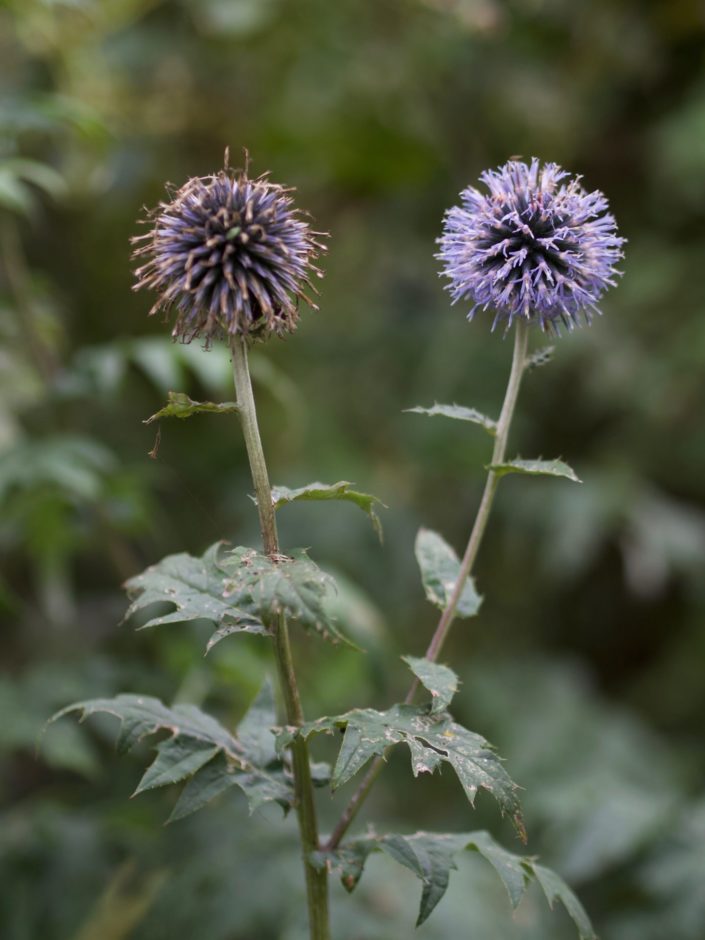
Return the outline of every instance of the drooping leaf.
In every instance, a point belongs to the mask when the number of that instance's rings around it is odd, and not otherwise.
[[[331,785],[334,790],[344,784],[372,758],[384,754],[390,746],[404,742],[410,749],[413,774],[432,772],[442,763],[447,763],[453,768],[469,801],[473,804],[478,789],[485,789],[496,799],[502,812],[509,814],[520,836],[526,839],[520,807],[516,794],[517,786],[508,775],[493,747],[483,737],[460,726],[448,714],[438,715],[430,713],[428,708],[397,703],[385,712],[368,709],[356,709],[341,715],[322,718],[305,724],[299,728],[287,728],[278,738],[278,748],[286,747],[297,734],[306,739],[312,734],[332,732],[340,728],[345,732],[333,773]]]
[[[454,589],[460,573],[460,562],[455,552],[438,533],[422,527],[418,533],[415,544],[415,555],[418,562],[427,599],[439,609],[444,611]],[[477,592],[472,578],[467,578],[456,609],[456,617],[470,617],[476,615],[482,603],[482,598]]]
[[[369,517],[376,532],[381,542],[383,535],[381,522],[375,510],[375,506],[385,506],[377,497],[354,490],[352,482],[340,481],[333,484],[326,484],[315,482],[299,488],[292,489],[281,486],[272,488],[272,497],[275,508],[295,501],[314,500],[328,500],[349,501],[360,507]]]
[[[432,695],[431,713],[436,714],[446,710],[458,688],[459,681],[457,675],[447,666],[432,662],[425,658],[418,658],[410,656],[401,657],[421,683]]]
[[[485,429],[490,435],[495,436],[498,423],[475,409],[462,406],[455,404],[450,405],[434,403],[434,405],[429,408],[418,406],[404,410],[405,412],[423,414],[430,416],[441,416],[470,422],[478,425]]]
[[[265,635],[269,632],[260,619],[237,609],[231,600],[225,596],[225,583],[228,575],[221,565],[226,555],[223,543],[215,543],[199,558],[183,553],[169,556],[126,582],[125,587],[132,602],[125,615],[126,620],[137,612],[144,611],[156,604],[169,604],[175,607],[171,612],[149,617],[141,628],[204,619],[212,622],[219,627],[210,639],[207,650],[226,636],[236,632],[243,632]]]
[[[238,405],[234,402],[225,402],[219,403],[194,401],[185,393],[169,391],[167,397],[167,404],[156,413],[143,421],[144,424],[150,424],[163,418],[172,417],[183,419],[190,417],[195,414],[202,413],[230,414],[239,412]]]
[[[557,899],[562,903],[577,927],[581,940],[595,940],[595,935],[589,918],[582,904],[572,891],[559,875],[552,870],[534,863],[532,867],[533,872],[543,891],[551,908]]]
[[[333,579],[322,571],[307,555],[304,550],[295,550],[291,556],[267,556],[247,548],[237,548],[223,557],[222,566],[228,576],[225,583],[225,596],[228,603],[251,621],[259,620],[268,631],[275,626],[277,618],[282,614],[298,622],[305,628],[335,642],[343,641],[349,643],[337,628],[327,604],[335,590]]]
[[[515,473],[529,475],[543,475],[566,478],[574,482],[582,482],[569,465],[560,460],[531,460],[515,459],[501,463],[489,465],[486,469],[490,470],[500,477],[510,473]]]
[[[563,880],[553,871],[537,864],[534,858],[510,853],[497,843],[486,831],[457,834],[443,834],[420,832],[410,836],[399,835],[367,836],[346,842],[336,850],[316,853],[313,861],[338,873],[346,890],[352,891],[358,883],[369,855],[381,851],[412,871],[423,883],[422,895],[417,926],[426,920],[445,893],[451,871],[456,869],[456,859],[460,852],[467,850],[476,851],[491,864],[507,890],[512,908],[516,908],[533,880],[539,883],[551,907],[556,900],[561,900],[576,926],[581,940],[595,940],[595,934],[583,906]]]
[[[111,699],[94,699],[70,705],[52,717],[52,722],[69,713],[80,712],[82,721],[95,713],[107,713],[119,718],[121,722],[117,745],[119,752],[126,752],[144,738],[166,730],[170,735],[156,745],[157,756],[140,780],[134,795],[150,789],[188,780],[170,819],[181,818],[200,808],[220,793],[235,785],[245,793],[252,811],[265,802],[276,801],[287,810],[293,803],[293,790],[284,765],[278,760],[271,744],[265,748],[264,721],[275,717],[270,707],[271,691],[264,688],[241,723],[245,731],[242,740],[233,735],[213,718],[192,705],[178,704],[170,708],[152,697],[123,694]]]

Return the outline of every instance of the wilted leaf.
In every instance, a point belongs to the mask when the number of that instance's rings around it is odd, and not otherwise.
[[[369,517],[376,532],[381,542],[383,533],[380,520],[375,510],[376,505],[384,505],[377,497],[351,489],[353,484],[346,481],[340,481],[334,484],[312,483],[300,488],[292,489],[285,487],[273,487],[272,492],[273,503],[276,508],[295,501],[314,500],[326,500],[349,501],[360,507]]]
[[[484,738],[456,724],[448,714],[434,715],[426,708],[402,704],[381,712],[371,709],[356,709],[338,716],[322,718],[305,724],[298,729],[288,728],[279,736],[278,747],[286,747],[298,734],[306,739],[312,734],[332,732],[339,728],[346,730],[332,777],[332,788],[337,788],[346,782],[372,758],[384,754],[391,745],[406,743],[410,749],[413,774],[432,772],[443,762],[451,765],[472,805],[478,789],[485,789],[496,799],[503,813],[508,813],[521,837],[526,839],[520,807],[516,794],[517,786],[508,775],[494,749]]]
[[[440,664],[432,662],[425,658],[418,658],[410,656],[402,656],[404,660],[421,683],[431,694],[432,698],[431,710],[432,714],[443,712],[449,705],[458,688],[458,677],[450,668]]]
[[[557,898],[563,903],[578,929],[581,940],[595,940],[595,935],[586,913],[580,902],[563,880],[554,872],[539,865],[529,856],[519,856],[505,850],[486,831],[458,834],[441,834],[422,832],[409,836],[398,835],[368,836],[350,841],[331,852],[318,852],[314,857],[318,864],[326,866],[339,873],[344,887],[349,891],[353,890],[361,877],[365,863],[371,853],[382,851],[413,872],[423,883],[422,898],[417,922],[417,926],[425,921],[443,896],[447,888],[451,871],[457,868],[455,859],[462,850],[476,851],[491,864],[507,890],[512,907],[516,908],[533,880],[537,880],[551,907]]]
[[[502,463],[489,465],[486,469],[490,470],[500,477],[510,473],[515,473],[529,475],[543,475],[566,478],[574,482],[581,482],[570,466],[561,460],[529,460],[515,459]]]
[[[168,403],[161,409],[142,423],[149,424],[162,418],[173,417],[184,419],[196,414],[202,413],[231,414],[239,411],[238,405],[234,402],[215,403],[211,402],[198,402],[193,400],[185,393],[169,391],[168,396]]]
[[[460,562],[455,552],[440,535],[430,529],[421,528],[418,533],[415,544],[415,555],[421,571],[422,581],[427,599],[441,610],[445,609],[457,582],[460,572]],[[456,609],[456,617],[470,617],[476,615],[482,603],[482,598],[476,591],[473,579],[467,578]]]
[[[476,424],[482,427],[493,436],[496,436],[497,426],[497,422],[474,409],[455,404],[449,405],[435,403],[432,407],[428,408],[417,406],[409,409],[405,409],[405,412],[423,414],[430,416],[444,416],[450,418],[466,421]]]

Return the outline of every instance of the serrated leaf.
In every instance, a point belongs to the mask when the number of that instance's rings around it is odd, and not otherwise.
[[[435,714],[445,711],[457,691],[459,682],[457,675],[447,666],[432,662],[425,658],[418,658],[410,656],[402,656],[403,661],[407,663],[413,673],[432,696],[431,713]]]
[[[537,864],[532,865],[533,872],[545,895],[551,908],[557,899],[562,903],[577,927],[581,940],[597,940],[589,918],[583,906],[577,897],[559,875],[550,869]]]
[[[188,738],[183,739],[177,738],[161,742],[156,746],[157,756],[142,778],[133,795],[136,795],[146,790],[172,784],[191,776],[218,754],[220,749],[216,746],[197,742]]]
[[[522,839],[526,838],[519,804],[516,794],[517,786],[508,775],[494,749],[483,737],[460,726],[447,714],[434,716],[427,708],[401,704],[382,712],[371,709],[356,709],[341,715],[323,718],[306,723],[299,728],[289,728],[279,735],[277,742],[279,749],[287,746],[297,735],[307,739],[311,734],[330,733],[339,728],[346,730],[334,769],[331,786],[334,790],[344,784],[373,757],[384,755],[390,746],[404,742],[410,749],[413,774],[432,772],[442,763],[448,763],[454,770],[469,801],[473,804],[478,789],[487,790],[497,801],[503,814],[508,813]]]
[[[223,543],[215,543],[199,558],[183,553],[169,556],[126,582],[125,587],[132,602],[125,615],[124,620],[159,603],[172,605],[176,609],[168,613],[149,617],[140,629],[167,624],[187,622],[204,619],[219,625],[209,641],[206,652],[226,636],[241,632],[269,636],[269,630],[258,618],[237,609],[229,598],[225,598],[225,582],[229,576],[221,565],[226,555]]]
[[[305,628],[313,631],[334,642],[343,642],[352,645],[338,630],[328,608],[328,603],[335,589],[334,581],[309,558],[304,550],[296,550],[289,556],[266,556],[251,549],[237,548],[223,557],[222,566],[229,576],[225,583],[225,597],[232,607],[251,620],[258,620],[268,629],[275,627],[277,618],[282,614],[298,622]]]
[[[238,726],[237,733],[238,738],[251,760],[258,766],[265,767],[276,758],[275,738],[272,730],[277,722],[273,687],[270,679],[266,677],[260,690]]]
[[[405,410],[406,413],[416,413],[431,416],[441,416],[466,421],[479,425],[491,435],[495,437],[498,423],[475,409],[454,404],[450,405],[434,403],[430,408],[416,406]]]
[[[582,482],[569,465],[560,460],[531,460],[515,459],[497,464],[491,464],[486,468],[500,477],[512,473],[531,475],[543,475],[566,478],[574,482]]]
[[[368,515],[375,531],[381,542],[383,537],[381,521],[375,510],[376,505],[385,506],[378,498],[369,494],[360,492],[352,489],[353,484],[346,481],[340,481],[333,484],[326,484],[315,482],[299,488],[291,489],[283,486],[273,487],[272,492],[273,505],[277,509],[283,505],[296,501],[319,500],[351,501]]]
[[[457,582],[460,572],[460,562],[455,552],[439,534],[429,529],[421,528],[418,533],[415,544],[415,555],[418,562],[427,599],[440,610],[445,609]],[[472,578],[467,578],[456,609],[456,617],[470,617],[476,615],[482,603],[482,598],[477,592]]]
[[[525,369],[530,370],[535,369],[543,366],[549,363],[553,358],[555,350],[555,346],[550,345],[540,348],[527,358]]]
[[[150,424],[163,418],[172,417],[183,419],[190,417],[195,414],[202,413],[228,414],[237,413],[240,407],[234,402],[225,402],[219,403],[194,401],[185,393],[169,391],[167,395],[167,404],[161,409],[143,422],[145,424]]]
[[[466,850],[476,851],[491,864],[507,890],[512,908],[516,908],[533,880],[538,881],[551,907],[556,899],[562,902],[576,925],[581,940],[595,940],[595,935],[586,913],[579,900],[561,878],[551,870],[537,864],[534,858],[510,853],[501,846],[485,831],[458,834],[441,834],[421,832],[408,836],[394,834],[382,836],[371,835],[347,842],[334,851],[315,853],[314,860],[319,866],[325,866],[338,873],[346,890],[352,891],[358,883],[369,854],[382,851],[415,874],[423,883],[422,895],[417,926],[426,920],[445,893],[451,871],[457,868],[456,859],[460,852]]]
[[[251,812],[264,802],[276,801],[287,809],[293,803],[293,791],[282,762],[277,761],[273,748],[264,749],[262,737],[262,724],[265,712],[272,717],[267,710],[267,694],[266,690],[255,702],[243,721],[246,732],[244,740],[239,740],[213,718],[192,705],[178,704],[170,708],[152,697],[123,694],[111,699],[97,699],[76,703],[62,710],[52,718],[52,722],[70,713],[81,712],[81,721],[95,713],[109,713],[121,721],[117,745],[119,753],[127,751],[144,738],[166,730],[170,736],[157,744],[157,757],[142,777],[134,795],[149,789],[189,780],[170,819],[188,815],[231,786],[238,786],[247,796]]]
[[[207,655],[214,646],[231,635],[239,633],[247,633],[258,635],[271,636],[270,632],[259,620],[243,615],[238,615],[236,619],[231,623],[225,623],[212,633],[206,645],[205,655]],[[228,618],[232,615],[229,613],[224,614],[224,618]]]
[[[121,694],[111,699],[102,698],[83,701],[67,706],[50,719],[51,723],[72,712],[81,712],[81,721],[97,713],[108,713],[118,718],[121,724],[117,745],[119,753],[125,753],[146,737],[161,731],[169,731],[174,740],[181,737],[191,739],[199,744],[214,746],[236,761],[242,756],[242,745],[213,718],[190,704],[178,704],[169,708],[156,698],[131,694]]]
[[[218,624],[231,609],[231,603],[224,598],[224,588],[225,574],[218,564],[223,551],[223,543],[215,543],[199,558],[183,553],[168,556],[125,583],[125,588],[132,602],[125,615],[125,620],[155,604],[172,604],[176,609],[168,614],[151,617],[143,624],[143,628],[172,623],[181,623],[199,619],[206,619]]]

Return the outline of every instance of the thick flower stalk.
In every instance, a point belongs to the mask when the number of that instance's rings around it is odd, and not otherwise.
[[[135,289],[147,288],[159,294],[149,313],[177,311],[172,336],[186,342],[201,337],[207,345],[214,339],[239,335],[260,340],[293,332],[298,322],[298,301],[302,299],[315,308],[307,289],[315,293],[311,278],[321,275],[314,263],[323,247],[301,213],[293,206],[291,191],[269,181],[266,176],[250,180],[246,171],[225,168],[212,176],[190,178],[179,190],[168,190],[171,198],[148,213],[149,233],[135,238],[134,257],[140,260]]]
[[[583,320],[589,323],[603,292],[614,283],[624,240],[617,234],[615,218],[609,213],[607,200],[600,191],[586,192],[578,177],[572,177],[555,163],[542,164],[535,157],[529,164],[514,159],[495,170],[484,171],[480,178],[487,188],[486,193],[470,185],[461,194],[462,204],[447,211],[438,255],[454,302],[468,299],[474,304],[468,316],[471,320],[478,308],[495,311],[493,327],[502,322],[507,330],[517,318],[538,323],[543,330],[558,333],[561,325],[571,330]]]

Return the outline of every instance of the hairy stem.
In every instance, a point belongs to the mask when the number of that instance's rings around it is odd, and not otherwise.
[[[319,838],[307,742],[297,737],[291,745],[297,813],[301,837],[307,892],[311,940],[330,940],[327,872],[314,867],[311,861],[311,854],[319,849]],[[234,336],[231,343],[235,387],[241,422],[257,501],[264,551],[271,556],[280,553],[271,489],[258,426],[255,403],[249,371],[246,341],[241,336]],[[275,656],[288,725],[301,726],[304,717],[294,667],[286,618],[279,616],[274,635]]]
[[[427,659],[434,662],[438,659],[456,615],[457,606],[467,579],[470,575],[482,541],[500,478],[494,471],[489,470],[482,496],[453,591],[444,610],[425,654]],[[516,324],[513,356],[510,374],[497,427],[491,465],[502,463],[505,459],[508,436],[516,404],[522,376],[526,367],[529,332],[529,323],[520,318]],[[343,812],[325,847],[332,850],[338,846],[363,804],[374,783],[385,765],[384,757],[376,757]],[[419,686],[419,680],[415,678],[404,701],[411,704]]]

